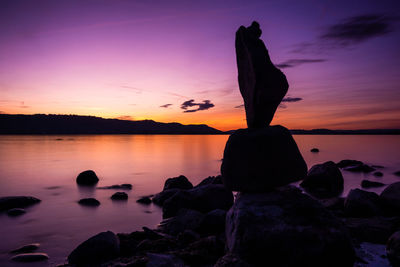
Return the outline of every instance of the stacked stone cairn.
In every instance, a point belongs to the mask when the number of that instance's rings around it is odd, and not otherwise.
[[[307,176],[307,166],[289,130],[280,125],[270,126],[276,110],[288,90],[289,86],[285,75],[272,63],[265,45],[260,38],[262,32],[258,23],[254,22],[248,27],[241,26],[237,31],[235,44],[237,60],[239,88],[244,100],[248,128],[235,131],[229,138],[226,144],[221,170],[223,185],[230,190],[238,192],[235,202],[226,217],[226,231],[227,261],[232,258],[253,266],[353,266],[355,259],[355,253],[347,231],[340,221],[336,218],[317,201],[288,184],[301,180]]]

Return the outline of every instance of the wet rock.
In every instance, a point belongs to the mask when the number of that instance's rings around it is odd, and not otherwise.
[[[124,192],[118,192],[114,193],[111,197],[112,200],[126,200],[128,199],[128,195]]]
[[[93,170],[88,170],[83,172],[82,172],[77,176],[76,181],[78,185],[81,185],[92,186],[98,183],[99,180],[96,174]]]
[[[183,191],[179,191],[172,196],[164,202],[163,207],[163,218],[168,218],[176,215],[179,210],[183,208],[191,209],[195,210],[206,213],[215,209],[219,209],[228,210],[232,206],[233,202],[233,196],[232,192],[228,190],[222,185],[210,184],[188,190]]]
[[[361,185],[362,188],[370,188],[381,187],[385,185],[384,183],[378,182],[367,180],[362,180]]]
[[[131,256],[135,254],[137,250],[137,245],[144,240],[150,238],[144,231],[136,231],[128,234],[118,233],[117,235],[119,239],[120,243],[120,252],[121,256]]]
[[[400,177],[400,171],[397,171],[393,173],[395,175]]]
[[[19,254],[12,257],[11,260],[19,262],[34,262],[48,260],[49,258],[47,254],[45,253],[22,253],[24,254]]]
[[[392,266],[396,267],[400,266],[400,231],[397,231],[391,235],[387,243],[386,250],[387,256]]]
[[[249,264],[241,259],[236,255],[228,253],[218,260],[214,266],[215,267],[252,267]]]
[[[344,211],[347,216],[352,217],[368,217],[375,216],[380,214],[379,197],[376,193],[372,192],[368,192],[363,190],[357,189],[352,189],[349,193],[345,200],[344,205]]]
[[[349,231],[352,237],[356,239],[359,242],[368,242],[378,244],[385,244],[390,236],[396,229],[396,225],[399,223],[383,217],[371,217],[369,218],[347,218],[343,219],[344,224]]]
[[[177,236],[177,240],[182,244],[185,246],[196,241],[200,239],[200,235],[194,231],[192,230],[184,230],[184,231],[178,234]]]
[[[278,69],[272,63],[264,43],[260,38],[262,32],[258,23],[254,21],[249,28],[242,26],[237,30],[235,43],[238,73],[238,78],[240,91],[243,98],[245,107],[247,124],[249,128],[258,128],[268,126],[272,120],[275,112],[278,106],[287,92],[289,86],[285,75]]]
[[[168,238],[162,238],[160,239],[155,239],[157,240],[150,239],[146,239],[139,243],[136,249],[140,252],[164,253],[165,252],[176,250],[178,246],[177,243],[176,239]]]
[[[309,151],[313,153],[318,153],[319,151],[319,149],[317,148],[313,148]]]
[[[30,243],[32,244],[28,244],[11,251],[10,253],[28,253],[32,252],[36,250],[40,247],[40,244],[38,243]]]
[[[164,202],[169,198],[173,196],[176,192],[181,191],[180,189],[175,189],[177,188],[173,189],[164,190],[161,192],[155,195],[152,200],[154,204],[158,205],[159,206],[163,206]]]
[[[239,194],[234,205],[228,212],[226,222],[226,231],[227,245],[229,252],[237,255],[251,265],[256,265],[263,261],[265,266],[328,266],[353,266],[355,256],[351,241],[343,224],[319,203],[308,196],[295,191],[281,192],[274,191],[269,193],[257,194]]]
[[[230,190],[244,192],[264,192],[276,187],[286,185],[292,182],[297,181],[305,177],[307,172],[307,166],[296,144],[289,131],[284,127],[277,125],[259,129],[240,129],[236,131],[229,138],[226,144],[221,170],[223,183]]]
[[[163,190],[174,189],[189,189],[193,188],[193,186],[190,182],[185,176],[181,175],[180,176],[172,178],[168,178],[165,182]]]
[[[321,198],[328,198],[336,196],[340,194],[343,190],[343,184],[344,182],[343,177],[338,167],[331,160],[322,164],[318,164],[313,166],[308,172],[307,176],[300,185],[302,187],[310,194],[316,197]]]
[[[92,237],[85,241],[72,251],[68,257],[68,263],[78,265],[93,265],[108,261],[115,258],[119,255],[120,251],[120,246],[118,237],[111,231],[102,232]]]
[[[95,207],[100,205],[100,203],[97,199],[93,198],[85,198],[80,200],[77,202],[81,205],[86,206],[90,206]]]
[[[136,202],[142,204],[147,204],[145,205],[151,204],[152,200],[150,199],[151,198],[146,196],[144,197],[139,198]]]
[[[210,176],[201,181],[198,185],[194,186],[197,187],[209,184],[222,184],[222,176],[220,175],[216,176]]]
[[[372,174],[377,177],[382,177],[383,175],[383,173],[379,171],[377,171]]]
[[[200,224],[197,230],[197,231],[203,235],[209,235],[216,234],[224,232],[225,228],[225,224],[226,216],[227,211],[219,209],[218,209],[211,211],[206,214]]]
[[[341,197],[333,197],[335,198],[320,199],[319,202],[325,207],[330,210],[335,210],[340,209],[340,210],[344,209],[344,206],[345,198]]]
[[[363,165],[363,162],[357,160],[353,160],[345,159],[346,160],[342,160],[335,165],[340,168],[344,168],[352,166],[356,166]]]
[[[132,190],[132,185],[130,184],[120,184],[118,185],[119,184],[115,185],[101,187],[97,187],[97,189],[107,189],[124,190]]]
[[[386,187],[380,195],[380,201],[382,206],[385,210],[387,212],[391,214],[393,214],[400,215],[400,182],[396,182]]]
[[[183,261],[177,257],[173,255],[167,254],[163,254],[147,253],[148,261],[146,265],[146,267],[183,267],[185,266]]]
[[[41,200],[34,197],[28,196],[10,196],[8,197],[0,197],[0,211],[9,210],[15,208],[22,208],[30,206],[39,203]]]
[[[26,210],[21,208],[14,208],[12,209],[11,209],[7,211],[7,215],[13,217],[22,215],[26,213]]]
[[[160,223],[158,228],[161,232],[172,235],[177,235],[187,230],[194,230],[198,229],[205,215],[200,212],[195,210],[185,209],[180,209],[176,216],[169,218],[165,219]]]
[[[356,172],[369,173],[376,170],[370,166],[366,164],[362,164],[360,165],[352,166],[344,168],[344,170],[352,172]]]

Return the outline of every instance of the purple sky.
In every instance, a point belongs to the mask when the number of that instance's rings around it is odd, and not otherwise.
[[[245,127],[243,101],[238,90],[234,40],[235,32],[240,25],[249,25],[254,19],[259,22],[263,31],[262,37],[273,61],[287,76],[290,86],[286,100],[278,110],[273,123],[282,124],[293,129],[330,128],[335,129],[400,128],[400,2],[383,0],[341,1],[131,1],[124,0],[67,1],[2,0],[0,6],[0,112],[32,114],[37,113],[74,114],[130,119],[152,119],[163,122],[202,123],[224,130]]]

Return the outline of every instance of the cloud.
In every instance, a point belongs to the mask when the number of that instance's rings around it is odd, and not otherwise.
[[[195,112],[209,109],[215,106],[216,105],[212,104],[210,100],[204,100],[203,103],[197,103],[193,102],[196,100],[193,99],[186,101],[181,104],[181,109],[185,110],[183,111],[184,113]],[[199,107],[196,109],[187,110],[191,107],[196,107],[195,106]]]
[[[121,115],[123,116],[116,117],[116,119],[123,120],[133,120],[135,119],[131,116],[127,115]]]
[[[142,92],[144,90],[136,87],[125,85],[120,85],[121,88],[127,89],[136,93],[137,94],[141,94]]]
[[[23,101],[19,103],[21,104],[17,107],[22,108],[30,108],[30,106],[26,105],[25,104]]]
[[[240,104],[242,105],[235,106],[234,108],[244,108],[244,104]]]
[[[281,102],[297,102],[303,100],[302,98],[298,97],[292,97],[288,96],[288,97],[283,98]]]
[[[288,60],[276,65],[276,67],[281,68],[286,68],[295,67],[303,64],[316,63],[324,62],[327,60],[325,59],[292,59]]]
[[[162,108],[169,108],[167,107],[174,105],[172,104],[166,104],[159,106]]]

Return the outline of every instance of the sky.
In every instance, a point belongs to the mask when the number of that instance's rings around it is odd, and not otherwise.
[[[201,1],[127,0],[55,0],[1,0],[0,8],[0,113],[15,114],[75,114],[134,120],[150,119],[161,122],[178,122],[186,124],[206,124],[221,130],[229,130],[246,127],[245,112],[238,86],[234,41],[236,30],[242,25],[249,26],[253,20],[259,21],[263,33],[261,38],[265,43],[274,64],[284,72],[289,82],[289,91],[275,114],[272,124],[280,124],[292,129],[314,129],[318,128],[345,129],[400,128],[400,4],[399,0],[319,1],[315,0],[237,1],[205,0]]]

